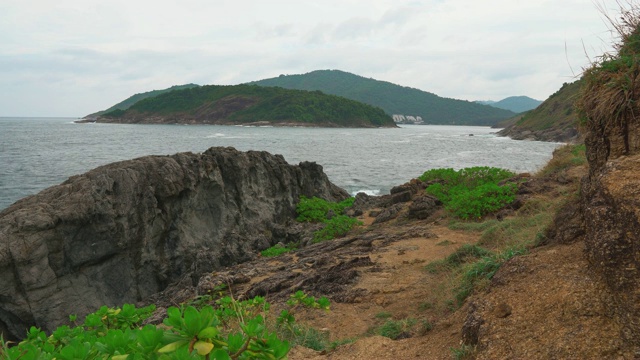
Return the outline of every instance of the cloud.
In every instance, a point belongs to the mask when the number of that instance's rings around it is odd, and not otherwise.
[[[279,0],[260,2],[246,0],[224,1],[185,0],[180,3],[162,0],[112,1],[82,0],[4,0],[0,9],[0,115],[81,115],[105,108],[135,93],[191,82],[203,84],[235,84],[285,74],[303,73],[319,69],[338,69],[432,92],[442,96],[465,99],[499,99],[516,94],[545,99],[589,63],[589,59],[609,49],[610,35],[595,5],[589,0],[524,0],[520,1],[436,0],[353,0],[314,2]],[[604,7],[616,12],[615,0],[605,0]]]

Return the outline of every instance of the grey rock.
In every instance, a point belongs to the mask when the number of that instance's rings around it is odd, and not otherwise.
[[[103,305],[112,306],[136,302],[164,289],[170,284],[188,278],[196,284],[200,274],[251,259],[256,251],[279,241],[288,242],[286,228],[295,216],[295,206],[300,196],[316,196],[331,201],[338,201],[348,197],[347,193],[329,182],[320,165],[304,161],[297,166],[288,164],[282,156],[261,152],[240,152],[232,148],[212,148],[201,154],[181,153],[170,156],[149,156],[102,166],[19,201],[0,213],[0,330],[5,339],[24,337],[27,327],[35,325],[48,332],[67,321],[69,314],[85,315]]]
[[[413,200],[415,201],[410,205],[408,215],[409,218],[420,219],[426,219],[438,210],[440,203],[436,198],[428,195],[423,195]]]

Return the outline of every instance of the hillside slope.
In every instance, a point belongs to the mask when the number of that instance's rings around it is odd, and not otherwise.
[[[524,114],[510,119],[510,121],[497,124],[498,127],[505,127],[498,134],[502,136],[507,136],[517,140],[532,140],[566,142],[575,142],[580,141],[580,136],[577,129],[578,123],[578,117],[574,108],[574,104],[579,94],[582,82],[579,80],[572,83],[566,83],[556,92],[535,109]]]
[[[95,120],[99,116],[117,109],[123,110],[127,109],[137,102],[141,100],[159,95],[168,92],[176,90],[188,89],[189,88],[197,87],[200,85],[194,84],[186,84],[184,85],[175,85],[170,87],[166,89],[158,90],[153,90],[148,92],[140,93],[133,95],[126,99],[116,104],[105,110],[99,111],[95,113],[90,114],[84,117],[84,119],[88,119]]]
[[[498,108],[509,110],[515,113],[519,113],[535,109],[538,106],[543,102],[526,96],[511,96],[496,102],[487,105],[489,105]]]
[[[182,124],[255,125],[284,125],[338,127],[395,127],[393,120],[380,109],[348,99],[322,93],[278,88],[269,88],[251,85],[219,86],[210,85],[173,91],[139,101],[126,110],[114,110],[98,117],[97,122],[124,123],[178,123]]]
[[[320,70],[300,75],[284,75],[274,78],[262,80],[250,83],[262,86],[276,86],[290,89],[315,90],[344,97],[382,108],[389,115],[419,116],[427,124],[481,125],[488,126],[513,116],[513,112],[471,102],[441,97],[431,93],[382,81],[367,78],[337,70]]]

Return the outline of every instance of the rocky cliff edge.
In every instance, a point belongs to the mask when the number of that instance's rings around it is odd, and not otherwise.
[[[300,196],[317,196],[333,202],[348,197],[347,193],[329,182],[320,165],[304,161],[296,166],[288,164],[282,156],[261,152],[240,152],[232,148],[212,148],[201,154],[181,153],[170,156],[149,156],[102,166],[19,201],[0,213],[0,331],[5,338],[22,338],[28,326],[35,325],[49,331],[65,321],[69,314],[83,315],[103,305],[112,305],[138,301],[162,290],[173,282],[191,278],[195,283],[200,274],[252,258],[257,250],[266,248],[280,241],[291,241],[296,235],[286,224],[294,218],[296,204]]]

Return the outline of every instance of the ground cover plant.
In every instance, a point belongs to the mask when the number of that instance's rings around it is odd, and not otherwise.
[[[554,153],[554,157],[547,166],[539,171],[532,180],[543,185],[541,189],[553,189],[553,193],[530,194],[524,199],[521,207],[510,215],[500,219],[487,216],[479,221],[464,220],[452,213],[447,218],[449,229],[479,234],[478,243],[473,245],[467,244],[463,245],[445,259],[429,263],[425,267],[426,272],[439,279],[442,296],[425,299],[431,309],[442,309],[446,312],[458,308],[475,291],[482,289],[489,284],[491,279],[503,263],[516,256],[527,254],[531,249],[546,243],[547,228],[553,223],[556,212],[567,203],[574,199],[579,190],[579,169],[586,165],[584,144],[560,146]],[[424,180],[455,183],[459,182],[460,174],[452,169],[437,170],[425,173]],[[500,183],[500,178],[509,174],[504,174],[491,179]],[[442,198],[446,200],[449,193],[442,192],[446,194]],[[554,185],[544,185],[549,181]]]
[[[314,233],[314,242],[320,242],[346,235],[354,226],[363,224],[358,220],[343,214],[345,209],[353,205],[355,199],[352,197],[339,202],[330,202],[316,197],[310,198],[302,196],[301,197],[296,209],[298,214],[297,221],[304,222],[316,222],[326,224],[323,228]]]
[[[424,182],[433,183],[427,187],[426,192],[438,198],[452,214],[461,219],[479,219],[486,215],[497,211],[514,201],[517,188],[517,184],[513,183],[500,184],[505,180],[514,177],[515,173],[502,169],[490,167],[472,167],[459,170],[455,170],[451,168],[436,169],[428,170],[418,178]]]
[[[115,360],[158,359],[284,359],[289,351],[291,345],[282,334],[286,334],[297,343],[301,342],[295,335],[300,326],[294,321],[293,308],[300,306],[328,310],[330,305],[326,298],[317,299],[297,291],[288,303],[290,309],[282,311],[273,325],[268,314],[270,305],[262,296],[240,302],[229,296],[216,300],[214,305],[207,305],[199,308],[189,305],[169,308],[162,325],[141,325],[155,310],[154,304],[140,309],[127,303],[121,308],[109,308],[104,306],[96,312],[86,316],[84,322],[75,326],[61,326],[49,335],[35,327],[29,329],[26,339],[16,345],[1,340],[0,359],[32,360],[39,359],[111,359]],[[77,318],[71,315],[70,320],[75,323]]]
[[[261,255],[265,257],[274,257],[291,251],[296,249],[297,245],[292,243],[292,244],[283,245],[281,244],[277,244],[271,247],[260,252]]]

